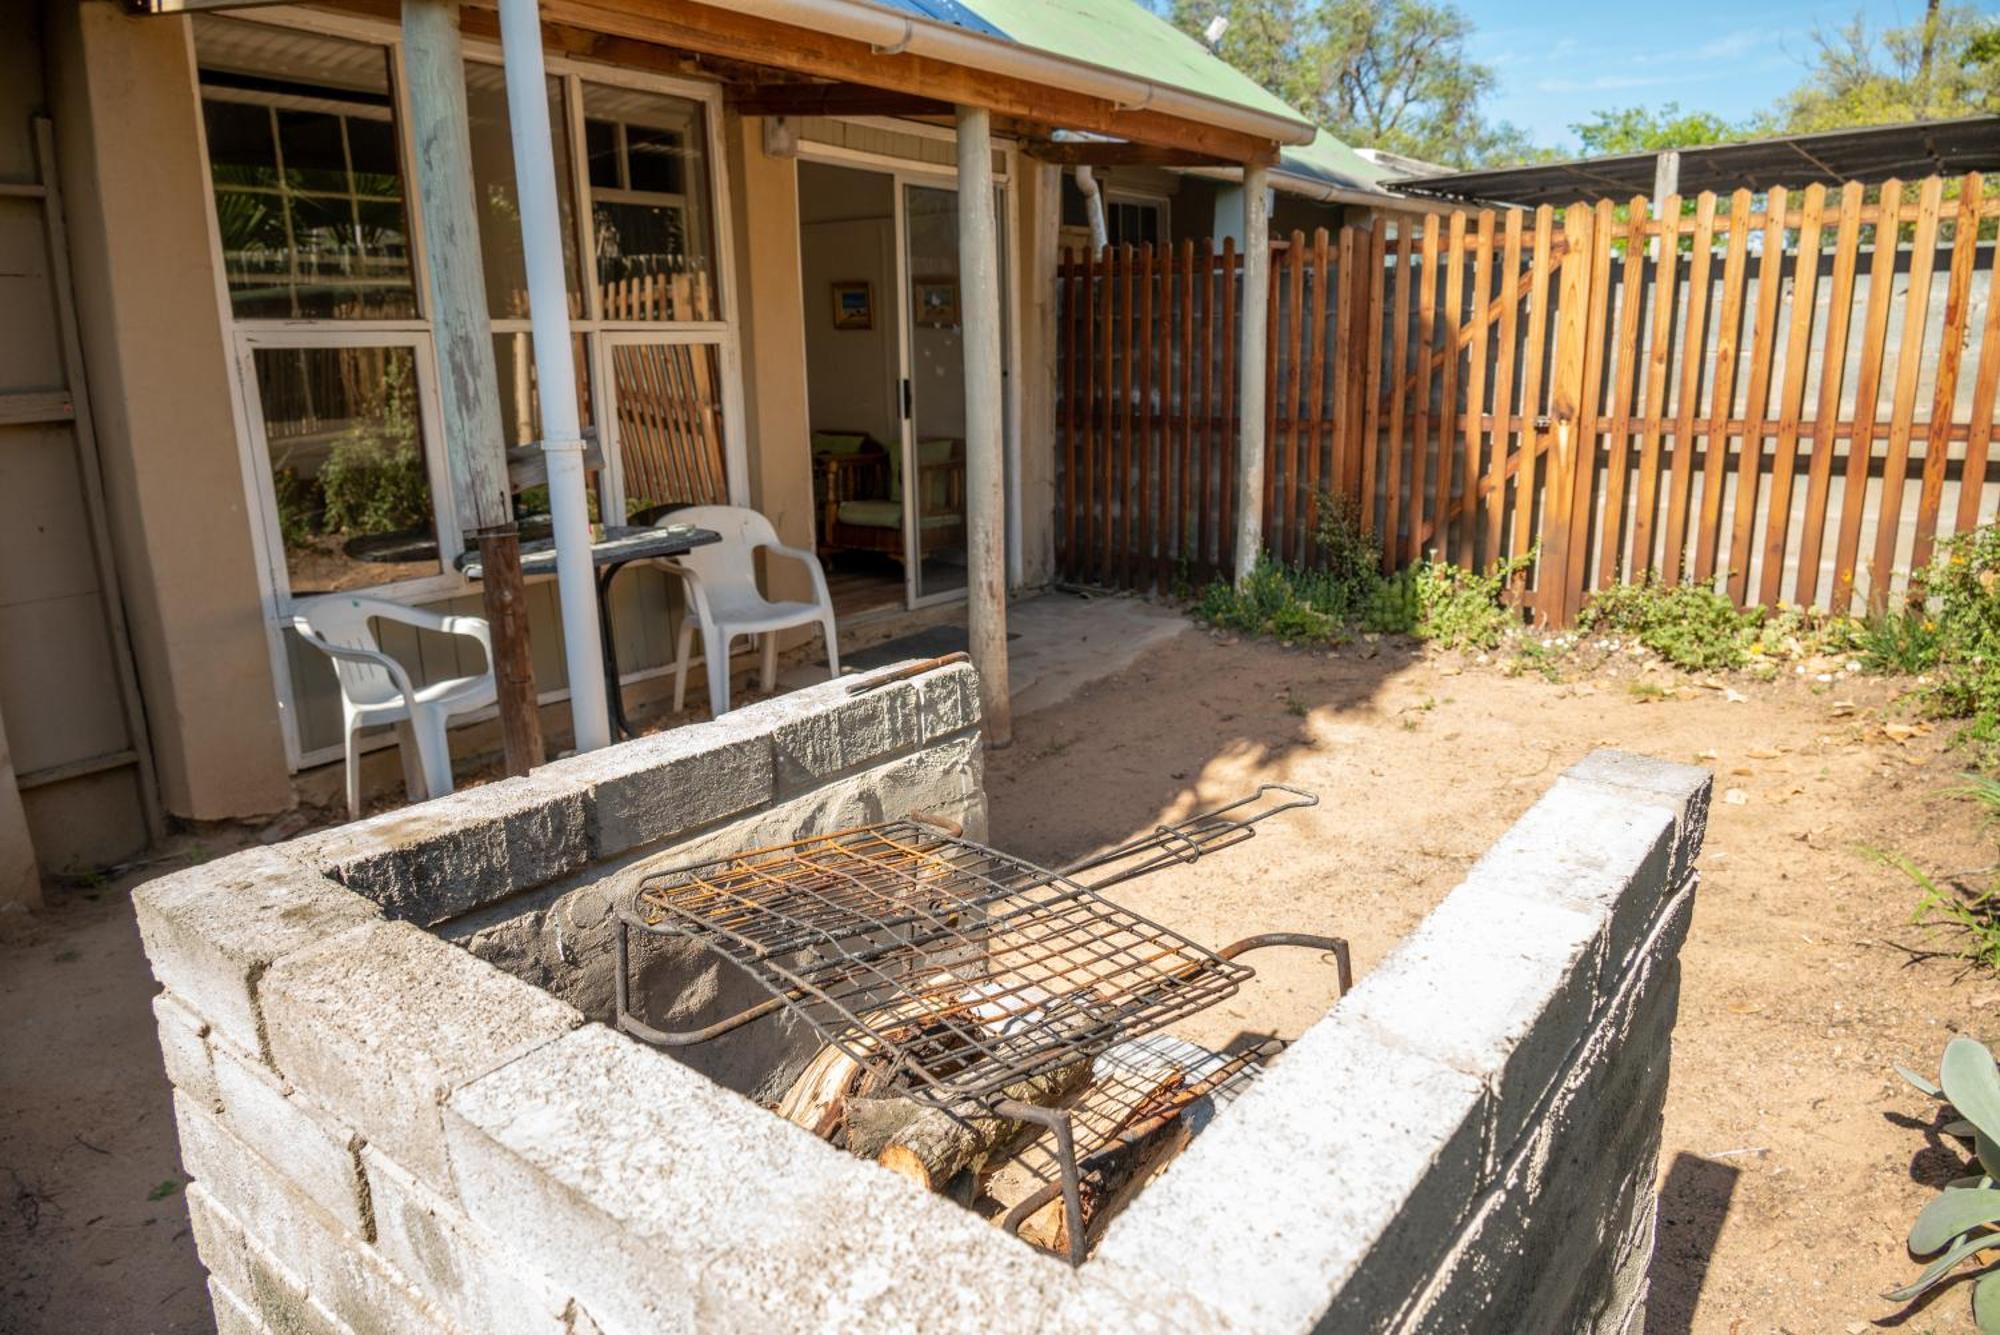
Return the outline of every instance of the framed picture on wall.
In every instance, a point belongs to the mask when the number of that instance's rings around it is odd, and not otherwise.
[[[872,285],[867,281],[832,282],[833,327],[841,331],[866,331],[872,329]]]
[[[955,278],[916,279],[913,284],[916,325],[930,327],[956,327],[960,322],[958,283]]]

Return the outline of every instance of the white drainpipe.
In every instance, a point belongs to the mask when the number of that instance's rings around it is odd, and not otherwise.
[[[544,61],[537,0],[499,0],[499,18],[543,436],[555,544],[558,586],[575,747],[580,753],[608,745],[610,735],[583,462],[584,447],[578,413]]]
[[[1074,170],[1074,180],[1085,200],[1093,252],[1102,252],[1108,245],[1108,234],[1103,197],[1092,168],[1088,165],[1079,165]]]

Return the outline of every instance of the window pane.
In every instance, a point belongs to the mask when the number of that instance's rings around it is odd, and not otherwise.
[[[260,349],[255,352],[255,371],[291,593],[301,595],[353,590],[436,574],[441,565],[418,403],[413,350],[405,347]]]
[[[597,272],[606,318],[622,320],[720,320],[713,270],[713,215],[703,106],[695,101],[586,84],[584,96],[591,159],[592,224],[597,256]]]
[[[525,318],[529,313],[513,149],[507,112],[503,69],[471,61],[465,65],[475,192],[479,207],[478,220],[490,315],[497,318]],[[561,80],[548,79],[551,131],[557,176],[565,281],[571,296],[571,315],[581,315],[567,129],[564,123]]]
[[[530,332],[523,330],[495,332],[494,341],[504,440],[509,449],[538,442],[541,434],[540,398]],[[544,483],[521,487],[514,495],[514,511],[525,539],[546,536],[550,533],[548,489]],[[592,426],[592,400],[585,336],[572,335],[579,418],[587,435]],[[594,472],[588,502],[592,522],[599,520]]]
[[[728,503],[718,348],[712,345],[617,344],[611,348],[611,370],[628,517],[664,507]]]
[[[224,266],[234,312],[240,318],[371,319],[414,317],[417,313],[386,47],[199,14],[194,25]],[[245,194],[243,186],[259,186],[268,193]]]

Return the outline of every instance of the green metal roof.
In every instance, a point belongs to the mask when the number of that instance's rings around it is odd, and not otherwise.
[[[977,26],[959,19],[942,20],[1059,57],[1182,90],[1187,93],[1308,124],[1298,111],[1135,0],[955,0],[950,9],[967,11],[980,22]],[[918,0],[888,0],[889,6],[937,20],[942,16],[939,6]]]
[[[1396,178],[1396,173],[1360,155],[1355,149],[1321,129],[1312,143],[1302,146],[1287,146],[1281,150],[1280,169],[1293,175],[1305,177],[1331,185],[1366,191],[1380,190],[1384,182]]]

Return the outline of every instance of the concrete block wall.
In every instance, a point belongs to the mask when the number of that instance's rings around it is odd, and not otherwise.
[[[605,1027],[575,963],[595,893],[651,863],[921,808],[983,826],[974,682],[961,667],[853,697],[838,683],[274,850],[257,850],[147,885],[137,894],[143,938],[164,992],[155,1004],[179,1122],[191,1213],[222,1331],[610,1331],[717,1328],[994,1330],[1629,1329],[1643,1297],[1665,1052],[1707,782],[1701,772],[1600,755],[1571,770],[1414,935],[1232,1105],[1111,1228],[1096,1258],[1074,1271],[945,1200],[830,1147],[685,1064]],[[563,977],[569,998],[536,984],[542,969]]]

